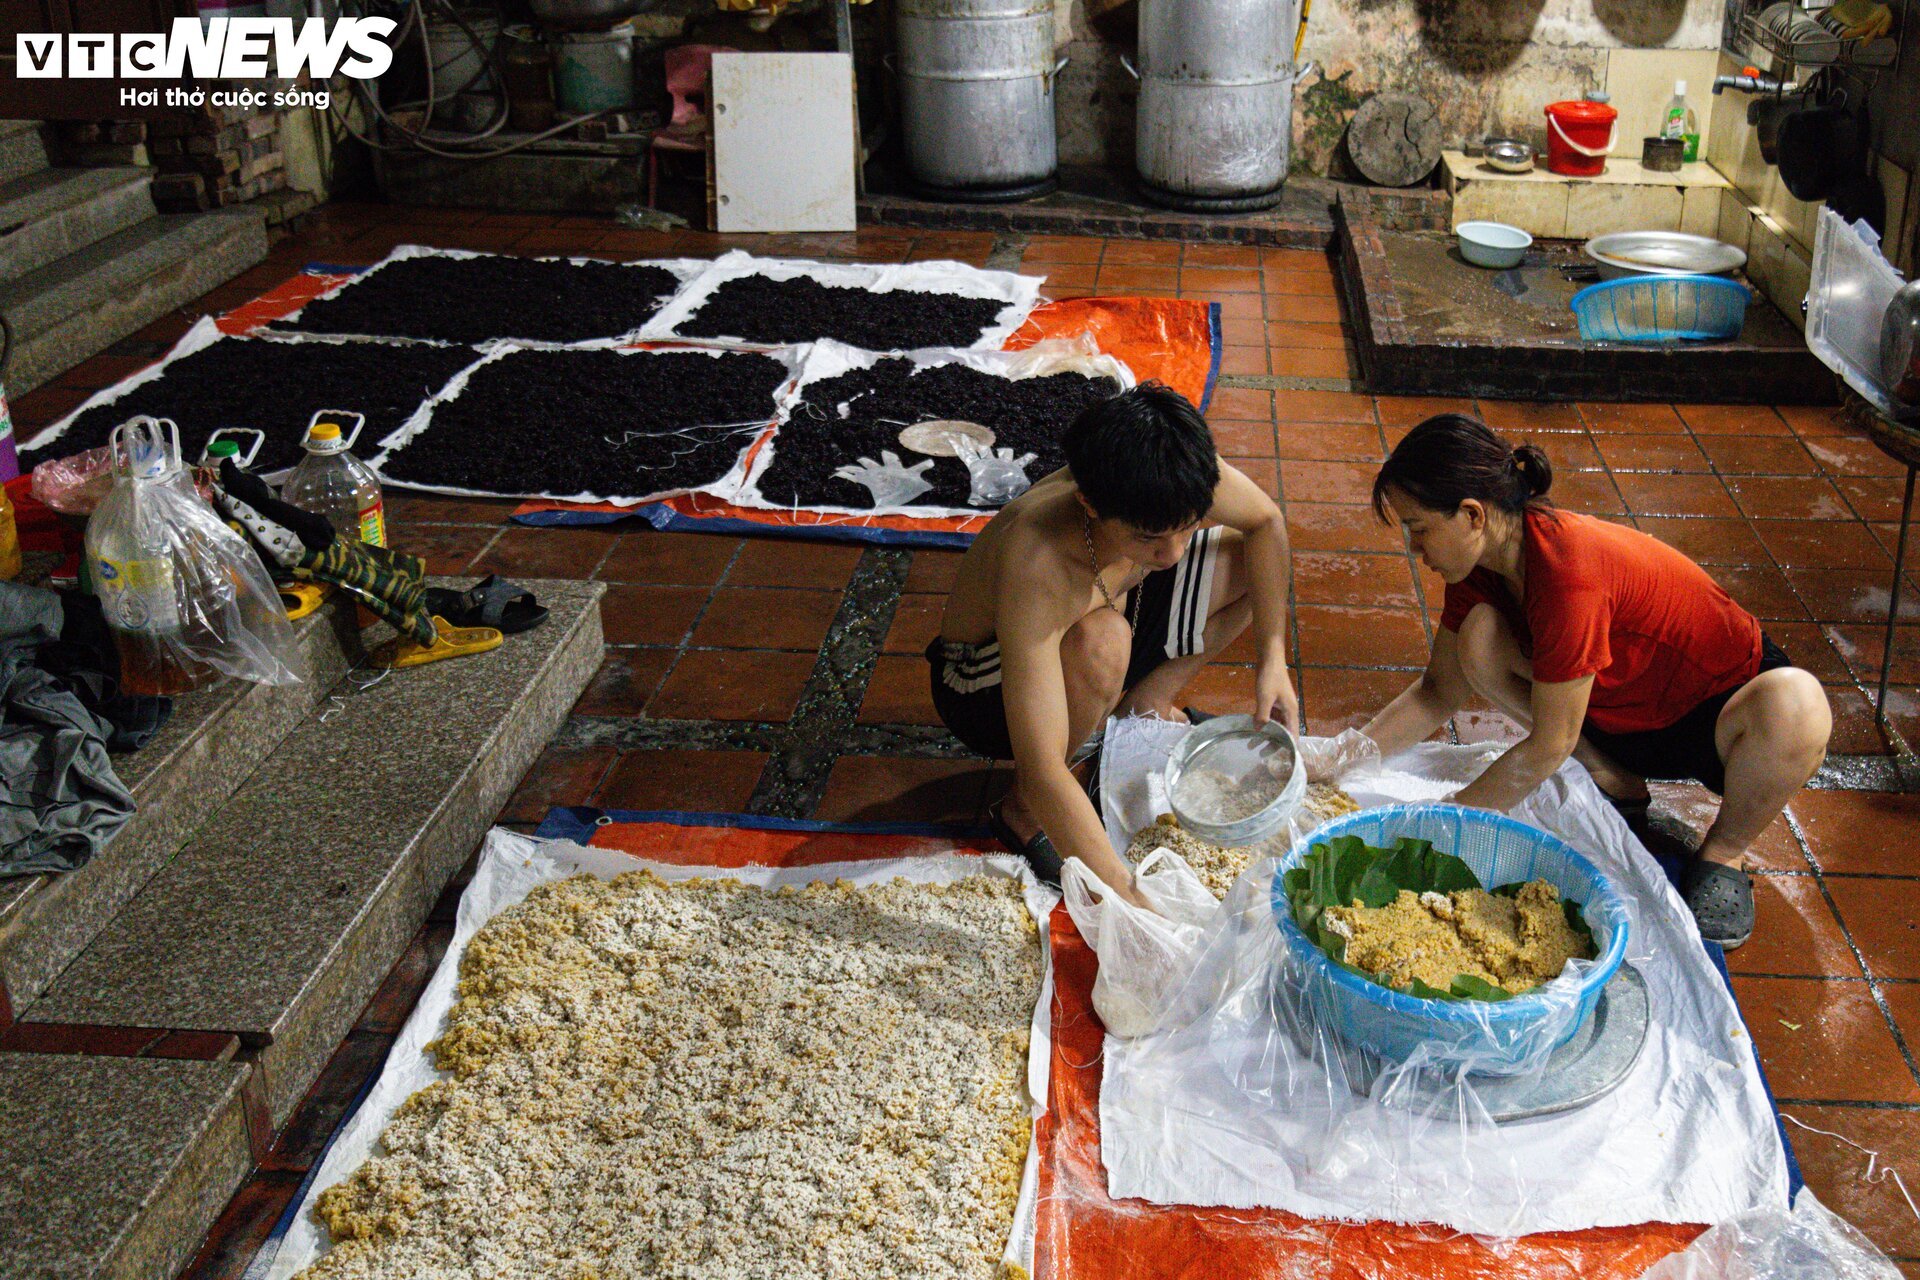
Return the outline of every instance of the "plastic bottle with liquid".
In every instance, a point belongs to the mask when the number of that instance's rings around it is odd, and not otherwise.
[[[348,451],[365,420],[360,415],[331,415],[325,411],[315,416],[303,445],[308,454],[291,472],[282,486],[282,496],[290,505],[326,518],[340,536],[385,547],[384,509],[379,482],[370,468]],[[352,436],[344,436],[336,416],[357,417]]]
[[[86,564],[119,653],[121,687],[129,693],[162,696],[185,693],[212,683],[219,673],[191,655],[188,631],[205,612],[181,598],[185,588],[174,567],[173,549],[165,539],[160,517],[146,507],[156,486],[192,485],[178,459],[177,436],[170,454],[156,422],[138,420],[116,429],[113,443],[115,483],[88,519],[84,540]]]
[[[1670,139],[1680,139],[1684,142],[1683,162],[1697,161],[1700,136],[1696,117],[1686,98],[1687,83],[1684,79],[1675,82],[1675,90],[1664,111],[1661,136]]]

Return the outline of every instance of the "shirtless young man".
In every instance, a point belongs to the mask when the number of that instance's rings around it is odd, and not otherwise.
[[[1088,408],[1068,429],[1062,440],[1068,463],[1003,508],[974,541],[961,563],[938,638],[928,648],[934,705],[954,734],[979,754],[1015,762],[1015,784],[994,819],[996,832],[1044,878],[1056,881],[1063,858],[1078,858],[1123,896],[1137,902],[1130,869],[1112,849],[1091,799],[1070,767],[1078,750],[1111,713],[1149,713],[1184,722],[1175,700],[1201,667],[1252,623],[1257,667],[1249,709],[1261,723],[1273,717],[1297,730],[1297,700],[1286,669],[1284,638],[1289,574],[1287,536],[1279,507],[1241,472],[1219,461],[1205,420],[1183,395],[1149,383]]]

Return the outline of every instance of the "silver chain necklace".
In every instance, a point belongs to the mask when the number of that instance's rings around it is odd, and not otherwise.
[[[1093,517],[1083,514],[1083,536],[1089,556],[1089,563],[1095,583],[1107,607],[1125,618],[1131,631],[1137,630],[1137,615],[1140,604],[1139,599],[1141,592],[1137,590],[1130,592],[1133,612],[1131,616],[1116,603],[1104,581],[1103,572],[1092,539]]]

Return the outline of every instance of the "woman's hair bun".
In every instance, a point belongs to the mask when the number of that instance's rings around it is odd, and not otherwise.
[[[1553,477],[1552,467],[1545,453],[1535,445],[1523,444],[1513,449],[1512,464],[1519,473],[1526,487],[1526,495],[1529,500],[1544,496],[1550,488]]]

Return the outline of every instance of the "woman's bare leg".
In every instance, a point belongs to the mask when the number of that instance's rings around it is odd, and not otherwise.
[[[1708,861],[1742,867],[1747,851],[1821,765],[1831,732],[1831,710],[1818,680],[1809,673],[1794,667],[1764,671],[1737,691],[1722,710],[1715,727],[1716,746],[1726,771],[1725,793],[1719,813],[1703,840],[1699,854]]]

